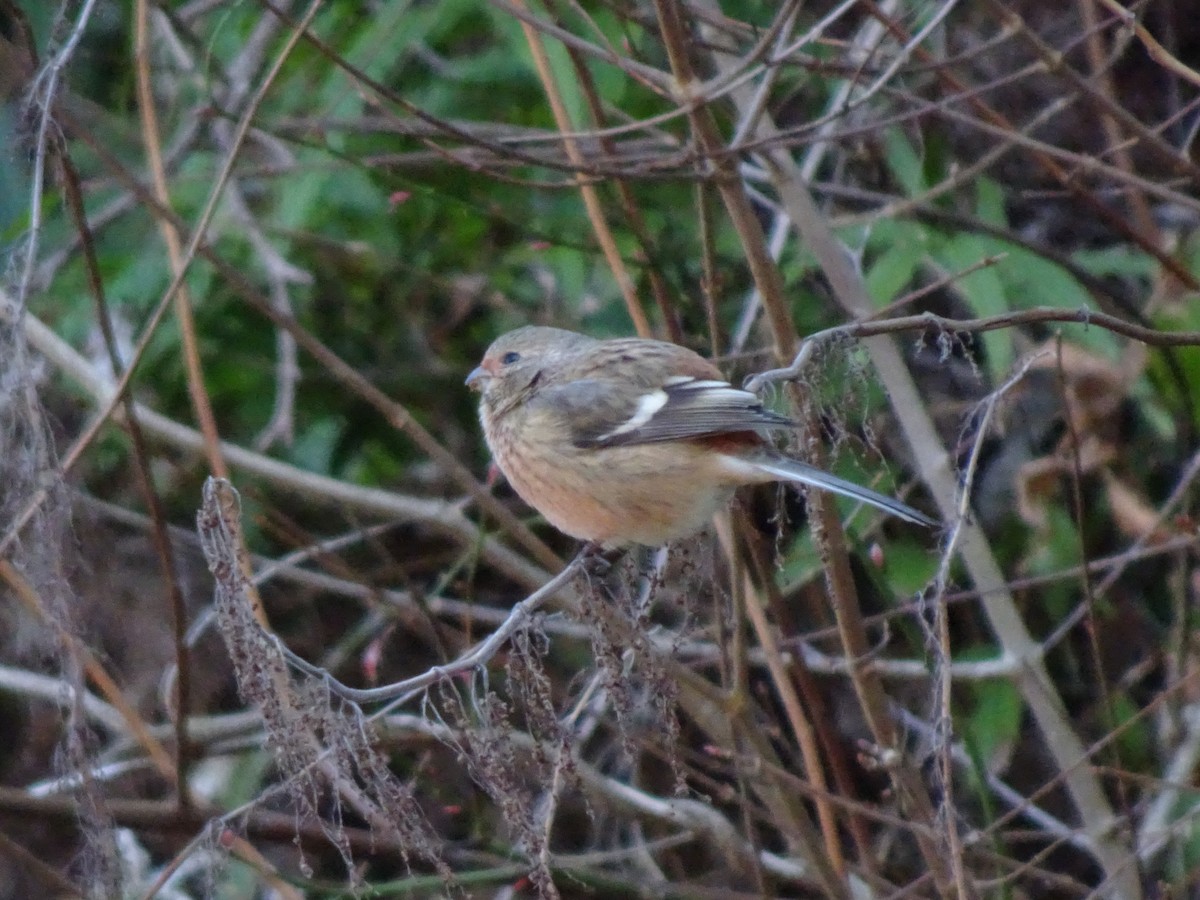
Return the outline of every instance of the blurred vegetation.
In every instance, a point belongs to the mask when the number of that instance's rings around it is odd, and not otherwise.
[[[52,4],[4,0],[0,15],[0,228],[8,273],[0,297],[1,729],[13,738],[0,755],[0,896],[748,896],[1187,897],[1200,886],[1195,533],[1191,511],[1200,413],[1200,158],[1200,20],[1183,0],[1148,0],[1127,21],[1116,3],[756,3],[360,0]],[[491,475],[465,376],[497,334],[534,321],[603,336],[633,334],[642,318],[649,336],[675,339],[717,359],[733,381],[789,363],[800,338],[856,322],[893,321],[893,337],[824,339],[798,377],[811,404],[779,384],[763,395],[819,434],[837,472],[941,515],[945,530],[931,534],[839,503],[846,534],[794,492],[771,489],[738,500],[732,541],[707,534],[658,556],[634,550],[557,595],[480,664],[422,684],[396,705],[351,701],[277,658],[252,618],[218,605],[193,526],[206,477],[225,474],[241,495],[240,520],[270,628],[290,650],[355,688],[399,682],[466,655],[576,551]],[[769,244],[782,291],[752,263],[757,237]],[[136,411],[112,397],[114,351]],[[878,341],[901,350],[904,366],[888,371]],[[206,405],[222,447],[202,437]],[[728,185],[753,214],[739,224]]]

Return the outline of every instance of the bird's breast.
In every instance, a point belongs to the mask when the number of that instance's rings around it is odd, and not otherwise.
[[[565,441],[550,439],[538,440],[532,429],[516,430],[492,421],[488,437],[496,462],[518,494],[558,529],[574,537],[606,545],[641,544],[657,546],[700,530],[728,501],[734,487],[717,472],[710,472],[711,450],[683,442],[580,449]]]

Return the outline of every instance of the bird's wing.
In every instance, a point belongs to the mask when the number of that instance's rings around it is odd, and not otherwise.
[[[627,380],[617,381],[601,378],[586,378],[544,388],[538,391],[537,401],[569,425],[574,446],[581,448],[606,447],[691,439],[715,435],[791,427],[793,421],[765,409],[756,395],[733,387],[725,381],[680,375],[667,378],[659,387],[636,389]]]

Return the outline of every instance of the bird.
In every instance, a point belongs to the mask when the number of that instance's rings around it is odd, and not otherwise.
[[[738,486],[789,481],[847,496],[914,523],[934,528],[937,522],[908,505],[778,452],[763,434],[796,427],[795,421],[765,408],[757,395],[732,386],[713,363],[690,349],[668,342],[642,338],[597,339],[567,329],[525,325],[495,338],[465,384],[480,394],[480,419],[485,440],[497,466],[521,498],[564,534],[607,549],[637,544],[655,548],[698,532],[729,502]]]

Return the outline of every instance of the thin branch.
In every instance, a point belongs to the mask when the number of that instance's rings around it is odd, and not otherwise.
[[[1200,331],[1165,331],[1132,323],[1113,315],[1085,308],[1071,309],[1040,307],[972,319],[954,319],[927,312],[911,316],[877,320],[869,318],[817,332],[807,337],[790,366],[758,373],[746,380],[744,389],[757,392],[770,383],[794,379],[801,376],[815,346],[847,337],[864,338],[915,330],[932,330],[948,334],[980,332],[1051,322],[1099,327],[1152,346],[1200,346]]]
[[[371,689],[355,689],[344,685],[325,669],[313,665],[295,654],[275,637],[281,652],[294,667],[309,675],[322,680],[335,695],[357,704],[369,704],[392,701],[388,709],[394,708],[421,694],[433,685],[462,673],[473,671],[486,665],[516,632],[527,625],[535,613],[573,580],[584,569],[585,551],[578,555],[561,571],[540,588],[515,605],[502,623],[485,639],[452,662],[432,667],[422,674],[387,685]]]

